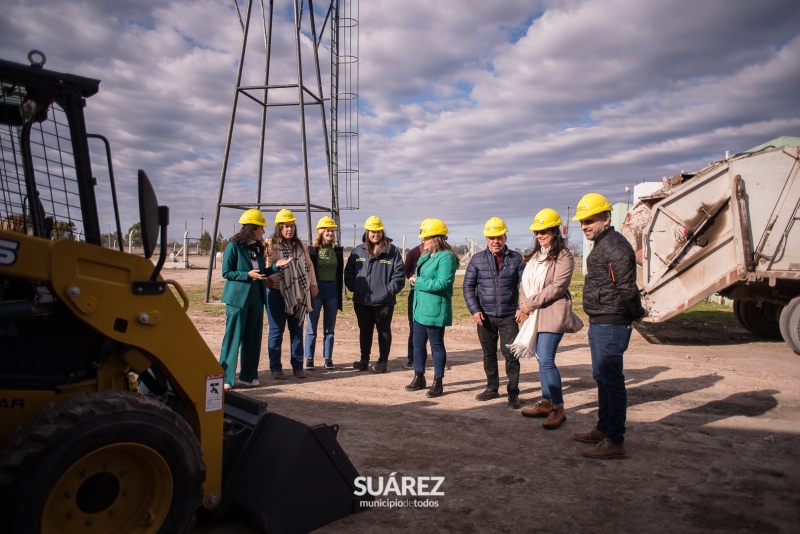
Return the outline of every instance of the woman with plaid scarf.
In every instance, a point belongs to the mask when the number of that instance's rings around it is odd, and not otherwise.
[[[296,218],[290,210],[284,208],[276,214],[274,235],[267,241],[265,255],[267,268],[285,257],[294,259],[269,278],[268,283],[269,288],[266,295],[266,307],[269,324],[268,349],[270,369],[273,379],[285,381],[286,377],[282,370],[281,351],[284,332],[288,323],[290,338],[291,352],[290,361],[294,376],[298,378],[307,378],[303,366],[303,330],[304,318],[311,308],[311,300],[318,294],[318,286],[307,248],[298,238],[295,224]]]

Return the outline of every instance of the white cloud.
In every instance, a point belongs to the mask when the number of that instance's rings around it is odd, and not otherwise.
[[[736,152],[780,135],[800,135],[800,36],[800,4],[791,0],[733,1],[664,0],[634,3],[625,0],[543,1],[374,0],[360,3],[358,52],[360,116],[359,211],[342,213],[343,226],[362,223],[370,213],[383,216],[392,236],[414,235],[419,221],[429,216],[445,219],[459,244],[466,234],[477,238],[484,219],[496,215],[512,220],[512,246],[528,246],[527,219],[544,206],[562,211],[590,189],[622,201],[626,185],[683,170],[696,170],[728,150]],[[100,94],[89,99],[86,114],[90,130],[110,137],[123,207],[123,229],[136,220],[133,179],[136,168],[145,168],[157,185],[160,202],[171,205],[173,228],[187,220],[191,235],[199,233],[200,211],[209,230],[215,207],[241,43],[241,30],[233,3],[205,0],[104,2],[84,0],[28,1],[5,7],[0,26],[0,57],[24,63],[27,50],[38,47],[48,55],[47,68],[102,79]],[[262,196],[268,202],[302,201],[297,108],[269,108],[265,156],[267,181]],[[260,122],[259,106],[242,101],[224,196],[231,202],[255,202]],[[329,203],[318,108],[307,108],[313,203]],[[272,83],[291,83],[295,75],[293,27],[287,22],[273,34]],[[263,83],[263,34],[255,27],[248,43],[244,83]],[[309,55],[303,57],[305,83],[316,89]],[[235,211],[223,209],[222,233],[230,234]],[[327,42],[322,41],[322,70],[327,71]],[[276,5],[282,14],[290,13],[289,6]],[[311,46],[306,37],[302,44],[305,54]],[[328,91],[327,72],[323,72],[323,87]]]

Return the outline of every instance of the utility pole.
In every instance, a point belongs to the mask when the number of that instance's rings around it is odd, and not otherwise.
[[[353,249],[355,249],[356,243],[356,229],[357,225],[355,224],[353,224]]]
[[[567,206],[567,215],[564,235],[565,243],[569,244],[569,223],[571,219],[570,218],[570,206]]]
[[[201,239],[203,235],[203,220],[204,222],[203,212],[201,212],[201,218],[200,216],[201,222],[200,235]]]

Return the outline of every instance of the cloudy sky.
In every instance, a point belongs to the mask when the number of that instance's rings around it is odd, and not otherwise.
[[[343,243],[351,244],[354,223],[359,229],[368,215],[380,215],[393,239],[415,241],[419,221],[432,216],[449,224],[452,244],[462,244],[469,235],[480,240],[483,221],[495,215],[507,220],[511,247],[530,245],[529,225],[536,211],[549,206],[565,214],[585,192],[601,192],[613,202],[626,201],[625,186],[703,167],[709,162],[783,135],[800,135],[800,3],[795,0],[542,0],[438,0],[370,0],[351,7],[358,20],[358,33],[348,32],[353,55],[357,55],[358,137],[357,181],[341,184],[340,205],[359,208],[342,212]],[[123,232],[137,219],[135,196],[136,168],[145,169],[155,184],[160,203],[171,206],[171,237],[178,237],[186,225],[192,237],[213,225],[243,34],[234,0],[7,0],[0,15],[0,57],[25,63],[28,50],[41,49],[47,56],[46,68],[101,79],[100,93],[88,100],[86,114],[89,130],[109,137],[120,191]],[[268,108],[261,202],[283,204],[304,202],[298,106]],[[260,106],[240,96],[223,203],[257,203]],[[296,84],[292,0],[276,0],[270,83]],[[330,205],[319,106],[306,106],[311,203]],[[255,10],[245,53],[243,84],[263,85],[264,51],[260,11]],[[303,76],[312,93],[317,89],[306,4],[302,28]],[[320,51],[324,98],[329,96],[329,28],[325,26]],[[240,212],[223,208],[219,229],[229,237]],[[270,102],[296,102],[296,89],[284,94],[270,92]],[[106,193],[100,192],[104,225],[112,220]],[[318,31],[328,4],[317,0]],[[237,0],[243,17],[247,3]]]

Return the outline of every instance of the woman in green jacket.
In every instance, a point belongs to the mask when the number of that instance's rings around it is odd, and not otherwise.
[[[258,372],[260,358],[264,307],[267,275],[276,272],[291,260],[280,261],[267,270],[265,266],[262,239],[267,222],[259,210],[251,209],[244,212],[238,221],[243,225],[239,233],[233,236],[226,246],[223,257],[221,269],[225,283],[221,300],[226,306],[226,328],[221,347],[220,363],[225,373],[224,390],[233,387],[239,354],[241,348],[241,368],[237,384],[246,387],[254,387],[259,385]]]
[[[452,326],[452,301],[453,287],[459,258],[446,240],[448,229],[444,222],[438,219],[427,219],[421,223],[419,238],[423,239],[425,252],[419,260],[414,275],[408,280],[415,292],[413,311],[414,379],[405,389],[412,391],[423,389],[426,385],[424,373],[427,356],[426,343],[430,342],[431,352],[434,364],[434,378],[432,386],[427,393],[426,397],[437,397],[443,394],[443,379],[446,362],[446,351],[444,343],[445,326]]]

